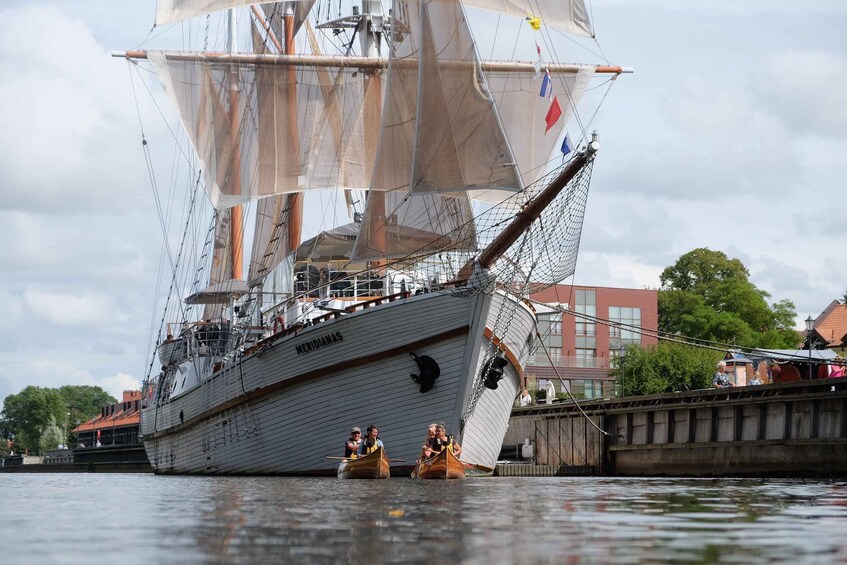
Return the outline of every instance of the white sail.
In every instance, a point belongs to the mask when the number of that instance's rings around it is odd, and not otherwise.
[[[289,252],[288,233],[287,227],[288,219],[287,195],[275,195],[271,197],[261,199],[256,203],[255,226],[247,280],[251,286],[257,286],[276,267]],[[295,151],[288,151],[281,155],[271,152],[275,144],[260,144],[259,172],[262,178],[270,177],[275,163],[282,159],[286,168],[299,171],[299,163]],[[273,108],[273,104],[268,103],[266,99],[274,96],[276,91],[271,82],[259,79],[258,84],[260,114],[263,108]],[[263,54],[269,52],[258,31],[254,26],[252,35],[254,52]],[[276,118],[271,111],[260,122],[270,123]],[[285,130],[286,125],[283,121],[278,126]],[[263,67],[257,71],[263,73]],[[271,86],[265,86],[270,82]]]
[[[278,40],[283,44],[285,33],[283,19],[288,2],[273,2],[275,3],[262,5],[262,9],[266,16],[267,21]],[[293,11],[294,23],[292,33],[296,35],[307,19],[310,12],[316,1],[317,0],[299,0],[294,3]]]
[[[522,188],[512,154],[497,116],[494,102],[483,77],[475,46],[459,0],[431,0],[421,2],[420,37],[416,134],[410,191],[415,192],[455,192],[477,189],[496,189],[517,191]]]
[[[388,73],[388,85],[383,109],[382,126],[366,210],[353,257],[356,261],[424,255],[440,249],[476,250],[476,241],[471,209],[466,190],[469,178],[472,182],[483,177],[468,159],[488,144],[497,145],[500,132],[492,128],[493,107],[483,95],[482,100],[487,116],[470,115],[471,123],[484,124],[482,138],[485,134],[494,135],[494,141],[468,139],[460,124],[454,124],[445,106],[445,86],[438,65],[438,48],[447,46],[452,32],[463,33],[455,27],[443,30],[443,35],[434,33],[428,15],[422,16],[431,8],[440,15],[449,10],[455,18],[460,6],[448,0],[444,3],[394,2],[392,26],[394,31]],[[474,63],[455,65],[455,51],[451,50],[445,56],[452,60],[452,68],[468,71],[460,87],[467,86],[467,76],[473,76]],[[465,136],[459,144],[452,134],[460,130]],[[497,166],[507,172],[513,169]]]
[[[547,132],[545,118],[550,106],[550,100],[540,96],[540,80],[534,80],[531,74],[496,72],[488,72],[487,78],[497,106],[501,122],[506,132],[525,187],[530,185],[547,172],[550,158],[560,151],[562,138],[560,134],[565,128],[594,73],[595,67],[587,66],[576,73],[551,74],[553,91],[557,98],[562,114],[556,125]],[[481,192],[473,194],[475,198],[496,202],[502,200],[503,193],[492,195]]]
[[[273,3],[260,0],[157,0],[157,7],[155,21],[156,26],[176,22],[185,19],[205,15],[209,13],[226,9],[250,5],[266,3]]]
[[[465,6],[483,9],[517,17],[538,17],[542,19],[542,23],[573,34],[590,37],[594,37],[594,32],[584,0],[461,0]]]
[[[260,200],[257,204],[253,244],[248,273],[248,283],[252,286],[259,284],[285,257],[290,251],[288,241],[288,210],[286,206],[287,196],[279,195]]]
[[[376,260],[386,258],[399,258],[429,255],[442,251],[476,251],[476,238],[471,207],[466,195],[413,194],[403,191],[373,192],[369,194],[366,211],[353,254],[353,261]]]
[[[288,67],[283,65],[177,60],[162,52],[148,52],[148,56],[166,91],[172,100],[201,162],[207,189],[213,206],[220,209],[272,195],[328,188],[366,189],[373,166],[366,154],[362,130],[364,91],[364,74],[353,69],[333,69],[297,68],[295,89],[289,88]],[[289,98],[293,90],[297,94],[296,119],[292,114]],[[233,118],[232,100],[237,100]],[[238,96],[229,96],[234,87]]]

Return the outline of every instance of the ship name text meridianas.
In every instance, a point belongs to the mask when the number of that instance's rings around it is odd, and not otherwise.
[[[343,341],[343,336],[340,331],[338,331],[305,342],[295,347],[298,355],[311,352],[326,346],[334,344]]]

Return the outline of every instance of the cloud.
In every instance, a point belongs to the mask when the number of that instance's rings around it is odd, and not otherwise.
[[[141,382],[130,374],[124,373],[118,373],[113,376],[101,379],[99,386],[108,392],[119,401],[122,397],[122,391],[129,391],[140,390],[141,386]]]
[[[0,11],[0,105],[3,109],[3,127],[0,131],[0,181],[4,194],[3,208],[38,212],[89,211],[93,209],[127,209],[133,196],[140,196],[144,171],[141,151],[127,151],[127,147],[138,147],[138,125],[132,118],[129,103],[132,98],[124,65],[112,59],[106,49],[96,41],[85,22],[65,15],[53,6],[26,5]],[[49,33],[33,33],[33,21],[42,29],[50,29]]]
[[[613,165],[612,188],[621,192],[646,194],[653,198],[696,201],[727,197],[741,193],[749,195],[785,194],[791,191],[801,178],[798,172],[799,153],[784,122],[776,116],[764,110],[750,94],[745,84],[721,85],[700,76],[690,76],[673,90],[661,92],[651,104],[658,117],[650,129],[624,133],[626,137],[620,144],[641,148],[621,155],[621,160]]]
[[[601,6],[606,7],[624,6],[629,7],[636,6],[641,9],[650,8],[657,8],[665,10],[691,13],[714,14],[738,17],[771,14],[822,14],[827,15],[847,13],[847,6],[840,0],[807,0],[800,2],[793,0],[768,0],[764,2],[739,2],[735,0],[713,0],[694,4],[690,2],[681,2],[677,0],[641,0],[634,2],[630,0],[594,0],[593,7],[597,12]]]
[[[99,386],[119,400],[123,390],[138,390],[141,386],[141,382],[131,374],[119,372],[106,377],[96,377],[89,369],[80,368],[77,364],[67,361],[31,356],[25,359],[18,359],[8,364],[0,370],[0,401],[9,394],[16,394],[27,386],[34,386],[52,388],[57,388],[64,385],[78,385]]]
[[[20,297],[4,289],[0,288],[0,332],[4,330],[19,331],[25,309],[23,301]]]
[[[754,69],[752,83],[757,99],[762,101],[771,112],[783,119],[792,136],[822,136],[842,138],[847,127],[847,107],[844,103],[842,94],[847,86],[847,79],[832,70],[847,68],[847,58],[840,53],[821,51],[786,51],[777,54],[758,70]]]
[[[63,326],[83,327],[104,324],[115,316],[116,307],[113,297],[105,295],[89,294],[78,295],[69,293],[47,292],[41,292],[34,290],[27,290],[24,294],[24,301],[28,309],[35,317],[52,324]]]

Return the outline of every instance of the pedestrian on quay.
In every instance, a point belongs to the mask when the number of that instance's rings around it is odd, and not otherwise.
[[[712,383],[714,388],[728,388],[733,386],[726,372],[726,368],[727,366],[725,361],[720,361],[717,365],[717,371],[714,376]]]

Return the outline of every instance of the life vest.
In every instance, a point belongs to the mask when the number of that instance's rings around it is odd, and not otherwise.
[[[454,440],[453,436],[448,436],[446,441],[439,438],[434,438],[433,445],[433,449],[440,452],[447,448],[450,452],[454,452]]]
[[[357,457],[357,451],[350,450],[349,446],[348,448],[348,442],[355,442],[354,441],[352,437],[346,442],[345,443],[345,453],[344,457],[352,459],[356,459]]]
[[[379,439],[377,438],[370,447],[367,439],[363,441],[362,446],[362,451],[363,455],[367,455],[375,451],[379,447],[378,443]]]

